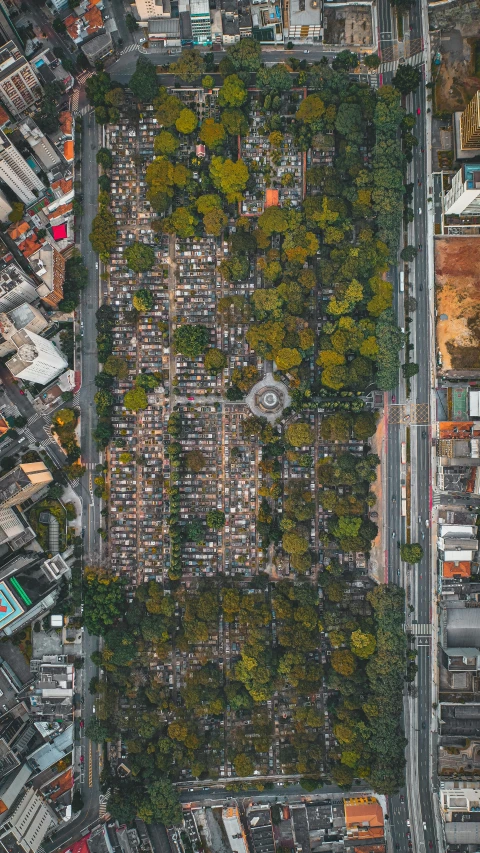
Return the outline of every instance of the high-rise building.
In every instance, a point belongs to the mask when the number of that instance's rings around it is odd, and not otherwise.
[[[210,15],[209,0],[191,0],[190,5],[191,22],[193,41],[195,45],[200,45],[211,44],[212,40]]]
[[[49,829],[57,823],[55,816],[42,797],[32,788],[24,792],[10,815],[2,826],[0,832],[0,847],[7,851],[25,851],[25,853],[36,853]]]
[[[0,221],[5,222],[8,220],[8,214],[12,211],[12,207],[2,190],[0,190]]]
[[[27,204],[32,203],[36,198],[45,188],[42,182],[20,153],[4,133],[0,129],[0,178],[18,197],[22,201]]]
[[[476,149],[480,148],[480,93],[478,90],[463,112],[460,118],[460,144],[462,150]]]
[[[61,159],[57,151],[44,134],[31,118],[27,118],[20,123],[19,129],[28,144],[32,150],[37,160],[46,172],[50,171],[53,166],[60,163]]]
[[[28,463],[18,465],[11,471],[0,477],[0,508],[12,507],[20,504],[31,498],[47,485],[53,480],[52,476],[42,461],[38,462]]]
[[[480,164],[465,163],[453,177],[451,189],[446,193],[444,201],[444,211],[446,215],[454,215],[471,216],[480,214]]]
[[[9,41],[0,48],[0,97],[6,106],[14,115],[18,116],[35,105],[42,95],[42,87],[30,64],[23,55],[13,41]]]
[[[170,15],[171,7],[170,0],[135,0],[135,3],[138,14],[141,21],[162,17],[169,17]]]
[[[34,302],[39,296],[35,282],[13,261],[0,269],[0,311],[7,312],[15,308],[25,302],[30,303]]]
[[[0,313],[0,357],[2,358],[17,349],[11,339],[19,330],[24,329],[39,334],[49,326],[49,322],[38,309],[27,303],[24,303],[19,306],[8,313]]]
[[[68,363],[52,342],[36,334],[25,329],[20,329],[10,339],[17,349],[16,353],[7,361],[6,365],[14,377],[41,385],[45,385],[68,368]]]

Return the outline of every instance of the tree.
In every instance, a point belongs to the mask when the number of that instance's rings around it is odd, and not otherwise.
[[[124,359],[110,354],[106,360],[103,367],[104,372],[111,377],[115,377],[121,380],[126,379],[128,375],[128,364]]]
[[[250,758],[244,753],[240,753],[235,756],[234,761],[234,766],[237,776],[242,777],[248,777],[253,775],[254,766]]]
[[[233,108],[242,106],[246,100],[247,96],[247,91],[245,85],[238,75],[234,74],[225,78],[223,85],[220,89],[218,95],[218,101],[220,106]]]
[[[352,653],[348,650],[336,650],[332,652],[330,660],[331,665],[334,670],[340,674],[346,677],[353,675],[355,668],[355,659]]]
[[[179,77],[186,83],[193,83],[201,76],[205,69],[205,65],[204,60],[200,53],[195,49],[183,50],[179,58],[176,62],[170,64],[170,71]]]
[[[261,46],[258,41],[252,38],[243,38],[237,43],[230,46],[227,50],[227,56],[234,67],[238,70],[250,71],[251,72],[256,71],[260,68],[261,60]]]
[[[296,118],[298,121],[302,121],[306,124],[311,124],[321,118],[325,111],[325,106],[323,100],[317,95],[313,94],[307,96],[301,103],[296,113]]]
[[[228,217],[223,211],[217,208],[205,213],[203,220],[204,229],[206,233],[216,236],[219,236],[227,224],[228,222]]]
[[[302,357],[296,348],[281,348],[274,355],[276,365],[279,370],[286,371],[301,364],[302,360]]]
[[[129,86],[135,97],[143,103],[152,103],[157,95],[159,88],[156,67],[147,59],[143,57],[139,57],[136,65],[136,69],[129,82]]]
[[[85,728],[85,735],[88,739],[100,744],[106,740],[110,739],[109,734],[110,736],[109,728],[107,724],[99,720],[97,717],[93,716],[90,719]]]
[[[274,233],[284,233],[290,228],[290,219],[288,210],[275,206],[271,206],[262,213],[258,219],[258,226],[268,237]]]
[[[179,141],[175,135],[168,131],[163,130],[155,137],[154,144],[154,151],[159,154],[168,156],[175,154],[179,146]]]
[[[226,195],[228,201],[233,202],[241,199],[241,194],[246,186],[249,174],[247,166],[241,159],[234,162],[230,159],[225,159],[219,156],[213,156],[211,160],[210,169],[210,174],[215,186]]]
[[[112,86],[109,75],[105,71],[101,71],[88,78],[85,84],[85,89],[87,97],[90,103],[95,107],[105,104],[105,96]]]
[[[137,273],[144,272],[153,268],[155,261],[155,253],[152,246],[142,243],[137,242],[127,247],[124,252],[124,258],[130,269]]]
[[[317,778],[303,777],[299,779],[299,783],[303,789],[310,793],[316,790],[322,786],[322,781]]]
[[[332,62],[332,68],[336,71],[343,71],[348,72],[354,69],[358,64],[358,58],[356,54],[348,50],[344,50],[337,54],[337,55]]]
[[[101,166],[105,169],[110,169],[113,164],[113,156],[111,151],[108,148],[104,147],[99,149],[96,156],[96,160],[97,164]]]
[[[140,288],[133,294],[133,302],[134,308],[138,311],[149,311],[153,308],[154,304],[154,296],[152,292],[147,288]]]
[[[285,92],[291,90],[293,83],[293,76],[283,63],[280,63],[268,68],[263,66],[257,73],[256,78],[256,82],[258,86],[271,92]]]
[[[127,28],[130,32],[132,32],[136,31],[139,27],[138,23],[134,17],[131,13],[127,13],[125,17],[125,21]]]
[[[359,629],[352,633],[350,639],[351,651],[358,657],[364,659],[369,658],[375,652],[376,646],[376,640],[374,635],[370,633],[364,633]]]
[[[412,362],[407,362],[402,365],[402,372],[405,379],[409,379],[418,374],[419,370],[419,364]]]
[[[206,460],[204,454],[197,448],[190,450],[186,455],[185,460],[188,469],[194,473],[198,473],[204,468],[206,464]]]
[[[124,394],[123,404],[126,409],[133,411],[143,410],[148,407],[148,400],[147,395],[144,389],[140,387],[135,387]]]
[[[196,129],[198,122],[197,117],[193,111],[187,108],[183,108],[175,122],[175,126],[178,132],[188,135]]]
[[[204,366],[207,371],[213,374],[217,374],[218,373],[227,366],[227,359],[224,353],[219,349],[214,347],[207,349],[204,359]]]
[[[244,114],[240,109],[232,108],[234,109],[224,109],[221,115],[221,121],[226,131],[230,135],[234,135],[245,134],[248,129],[248,123]]]
[[[209,528],[216,530],[223,528],[225,524],[225,514],[222,510],[214,509],[207,512],[206,517],[206,523]]]
[[[364,62],[367,67],[374,70],[378,68],[381,63],[381,60],[378,54],[373,53],[364,57]]]
[[[123,582],[120,578],[108,574],[99,568],[87,567],[84,574],[84,602],[85,606],[84,617],[85,626],[90,633],[104,635],[123,615],[126,607]]]
[[[165,127],[171,127],[176,121],[184,107],[183,102],[174,95],[169,95],[165,87],[161,87],[158,96],[154,101],[155,113],[159,125]]]
[[[206,118],[202,124],[199,133],[200,138],[209,148],[216,148],[222,145],[225,139],[225,129],[223,124],[215,122],[214,118]]]
[[[23,203],[18,201],[12,203],[12,209],[8,216],[9,221],[13,223],[19,223],[23,218],[25,207]]]
[[[163,219],[163,229],[165,233],[174,233],[183,238],[193,236],[195,232],[195,227],[198,221],[197,219],[189,209],[184,207],[177,207],[170,216]]]
[[[115,216],[108,210],[101,210],[94,218],[92,224],[92,231],[89,236],[90,241],[95,252],[103,256],[108,256],[117,244],[117,230]]]
[[[187,358],[192,359],[196,358],[204,352],[209,342],[210,336],[209,330],[204,325],[183,324],[175,329],[173,337],[173,341],[176,352],[182,354]]]
[[[320,430],[322,437],[327,440],[347,442],[350,437],[351,427],[351,419],[349,413],[339,412],[334,414],[322,417],[322,420]]]
[[[286,438],[289,444],[296,447],[301,447],[307,445],[312,445],[314,442],[314,430],[308,423],[302,422],[296,422],[289,425],[286,430]]]
[[[410,564],[418,563],[422,560],[424,553],[422,546],[418,543],[409,543],[411,544],[403,543],[400,549],[400,553],[402,560]]]
[[[282,540],[282,547],[288,554],[297,555],[303,554],[309,549],[309,543],[306,537],[294,531],[290,531],[285,533]]]
[[[209,73],[202,78],[202,84],[203,88],[208,89],[206,90],[211,89],[214,85],[214,79]]]
[[[182,824],[182,811],[177,792],[173,787],[170,781],[165,779],[149,783],[147,795],[138,809],[137,816],[147,823],[161,823],[168,827]]]
[[[375,414],[369,411],[365,411],[355,415],[353,422],[353,434],[356,439],[361,440],[366,440],[376,433],[376,421]]]
[[[420,70],[412,65],[404,64],[399,66],[395,75],[392,81],[394,86],[401,94],[406,96],[418,88],[422,78]]]
[[[408,245],[401,250],[400,256],[404,261],[411,262],[416,258],[417,254],[417,250],[414,246]]]

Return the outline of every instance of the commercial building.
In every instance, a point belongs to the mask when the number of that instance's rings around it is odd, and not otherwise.
[[[61,159],[57,151],[44,134],[31,118],[27,118],[19,124],[19,129],[28,144],[32,150],[35,157],[43,169],[48,172],[54,166],[60,163]]]
[[[55,719],[56,721],[71,718],[74,689],[74,665],[67,662],[67,656],[45,655],[41,660],[37,659],[31,660],[30,667],[32,673],[36,679],[29,696],[31,711],[35,719],[42,720]]]
[[[22,329],[15,333],[11,339],[17,350],[16,354],[10,358],[6,365],[14,377],[45,386],[68,367],[68,363],[53,343],[32,332]]]
[[[0,313],[0,356],[2,358],[10,353],[15,351],[16,347],[12,340],[14,334],[22,329],[39,334],[49,326],[49,323],[41,311],[27,303],[23,303],[8,313]]]
[[[31,528],[25,523],[20,513],[9,507],[0,508],[0,556],[3,556],[8,550],[15,551],[24,546],[35,539],[35,534]]]
[[[0,848],[8,853],[12,851],[28,853],[36,853],[49,829],[57,823],[55,816],[42,797],[34,789],[30,789],[21,795],[19,802],[13,809],[11,816],[5,821],[0,830]]]
[[[97,62],[103,59],[111,53],[113,49],[113,42],[110,33],[104,33],[97,36],[81,46],[82,51],[92,66]]]
[[[170,0],[135,0],[135,3],[138,14],[141,21],[145,21],[170,15]]]
[[[164,46],[168,46],[172,47],[181,45],[180,28],[180,22],[179,18],[161,18],[148,21],[148,35],[149,41]]]
[[[373,797],[355,797],[344,799],[344,806],[347,838],[367,842],[375,840],[376,844],[384,839],[384,821],[383,810],[379,802]]]
[[[461,115],[460,120],[460,144],[462,150],[480,149],[480,92],[476,92],[474,96]]]
[[[0,477],[0,508],[17,506],[24,502],[28,499],[33,497],[53,480],[52,476],[42,461],[18,465],[11,471]]]
[[[11,211],[12,211],[12,207],[2,190],[0,190],[0,222],[6,222]]]
[[[245,835],[240,818],[237,803],[224,805],[222,812],[222,820],[229,842],[232,853],[248,853],[248,847]]]
[[[34,282],[17,264],[12,261],[0,269],[0,311],[4,312],[8,312],[25,302],[30,303],[34,302],[38,297],[37,288]]]
[[[43,84],[59,82],[64,86],[64,90],[68,91],[73,87],[75,80],[73,76],[64,68],[60,60],[48,48],[35,55],[30,61],[31,65],[35,68],[35,71]],[[68,7],[68,0],[66,5]]]
[[[321,41],[323,34],[322,4],[321,0],[287,0],[287,8],[285,11],[288,16],[288,36],[290,40],[298,42],[317,42]]]
[[[191,0],[190,5],[190,12],[192,32],[193,41],[195,45],[204,45],[211,44],[212,40],[209,3],[208,0]]]
[[[3,131],[0,130],[0,178],[18,197],[22,201],[27,204],[33,202],[39,193],[43,192],[45,188],[42,182],[17,149],[10,141]]]
[[[0,48],[0,98],[13,115],[18,116],[34,106],[40,99],[42,95],[42,87],[30,64],[22,54],[13,41],[9,41]]]

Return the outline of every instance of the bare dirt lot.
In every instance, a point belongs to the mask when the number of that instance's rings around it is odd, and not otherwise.
[[[352,47],[367,47],[372,45],[372,24],[371,11],[368,6],[360,6],[352,7],[347,4],[340,7],[331,8],[324,7],[324,43]]]
[[[480,370],[480,240],[476,238],[454,237],[435,241],[435,267],[436,289],[437,321],[436,327],[437,345],[442,357],[442,372],[453,370]],[[442,315],[446,315],[447,319],[441,319]]]
[[[461,111],[465,108],[475,93],[480,87],[480,80],[474,73],[474,39],[466,38],[457,30],[453,30],[443,36],[440,46],[442,61],[438,71],[435,88],[435,108],[438,113]]]

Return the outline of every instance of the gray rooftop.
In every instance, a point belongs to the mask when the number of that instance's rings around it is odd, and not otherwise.
[[[449,649],[460,648],[473,648],[480,649],[480,608],[453,608],[447,610],[447,646]]]

